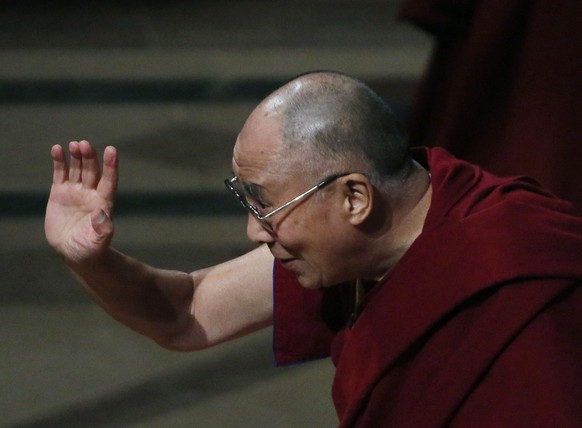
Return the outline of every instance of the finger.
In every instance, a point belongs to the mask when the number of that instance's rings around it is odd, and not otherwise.
[[[84,140],[79,143],[79,149],[82,159],[82,166],[81,179],[84,187],[92,189],[96,188],[100,178],[100,167],[96,152],[88,141]]]
[[[91,213],[91,224],[93,228],[96,235],[98,241],[103,243],[107,243],[111,240],[113,233],[114,228],[110,216],[102,209],[98,209]]]
[[[57,144],[51,148],[51,156],[53,160],[53,184],[57,184],[64,183],[68,178],[68,166],[64,152],[61,146]]]
[[[117,150],[112,146],[105,147],[103,158],[103,173],[97,187],[97,191],[100,195],[102,197],[108,200],[112,201],[116,193],[118,180],[118,157]]]
[[[78,141],[72,141],[69,145],[70,158],[69,177],[69,181],[74,182],[80,182],[82,174],[82,158]]]

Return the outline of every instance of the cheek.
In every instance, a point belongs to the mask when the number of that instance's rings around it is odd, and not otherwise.
[[[312,239],[313,235],[316,231],[313,224],[313,221],[300,215],[302,213],[292,213],[292,215],[286,217],[278,224],[277,235],[277,240],[283,245],[291,247],[303,246]]]
[[[319,205],[314,205],[312,210],[298,210],[286,218],[279,224],[279,228],[277,232],[277,242],[289,251],[306,260],[320,263],[333,257],[333,253],[336,246],[340,233],[341,227],[338,227],[337,223],[326,207]]]

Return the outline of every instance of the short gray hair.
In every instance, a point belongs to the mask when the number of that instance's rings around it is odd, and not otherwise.
[[[374,184],[382,186],[388,182],[404,178],[407,174],[412,164],[408,146],[408,137],[399,125],[393,113],[385,101],[363,82],[344,74],[333,72],[315,72],[303,75],[291,81],[283,90],[285,101],[281,104],[280,109],[282,139],[286,149],[291,151],[308,150],[313,154],[309,159],[302,158],[306,170],[315,171],[324,168],[338,168],[343,170],[326,171],[330,173],[345,172],[361,172],[367,175]]]

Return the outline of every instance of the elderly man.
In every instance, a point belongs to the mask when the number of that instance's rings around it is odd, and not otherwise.
[[[110,248],[113,231],[111,216],[117,181],[117,152],[112,146],[105,149],[102,175],[95,151],[87,141],[70,143],[70,165],[61,146],[53,146],[54,178],[45,221],[46,237],[96,301],[115,318],[170,349],[198,350],[275,323],[275,357],[283,364],[331,355],[337,370],[332,392],[341,426],[480,427],[581,426],[582,417],[582,221],[567,203],[551,196],[530,179],[500,179],[439,149],[408,149],[407,141],[384,102],[363,83],[339,73],[317,72],[298,77],[268,97],[251,114],[236,140],[232,164],[235,176],[224,183],[249,212],[247,232],[250,239],[263,245],[241,257],[191,274],[155,269]]]

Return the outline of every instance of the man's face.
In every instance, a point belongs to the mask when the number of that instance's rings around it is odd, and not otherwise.
[[[307,288],[317,288],[336,284],[351,278],[346,278],[346,267],[349,260],[349,229],[341,217],[342,196],[339,183],[334,182],[327,187],[269,218],[275,231],[271,232],[263,228],[257,219],[249,215],[247,233],[252,241],[267,244],[274,256],[288,269],[296,274],[300,283]],[[246,123],[236,142],[233,159],[233,173],[238,176],[241,183],[251,190],[253,202],[261,212],[265,214],[289,201],[316,184],[326,176],[341,171],[321,171],[319,175],[300,170],[303,153],[298,153],[290,157],[281,155],[282,148],[278,120],[261,115],[253,114]]]

